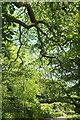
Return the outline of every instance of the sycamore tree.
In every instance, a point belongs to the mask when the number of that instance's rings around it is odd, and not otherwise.
[[[2,71],[3,78],[2,82],[3,90],[3,118],[25,118],[36,119],[41,117],[55,117],[54,112],[63,110],[63,111],[73,110],[75,114],[79,114],[80,112],[80,55],[80,25],[79,27],[80,21],[79,22],[80,16],[80,2],[42,2],[44,3],[38,2],[34,3],[34,2],[30,3],[26,2],[3,2],[2,5],[2,47],[3,53],[2,51],[3,63],[3,73]],[[47,110],[42,106],[43,102],[47,107],[47,104],[52,104],[52,108],[53,109]],[[53,105],[55,103],[60,103],[57,105]]]

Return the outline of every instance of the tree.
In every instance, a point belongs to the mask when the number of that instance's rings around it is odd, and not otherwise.
[[[25,118],[30,117],[31,119],[35,117],[39,117],[42,113],[41,106],[42,103],[50,103],[59,102],[64,103],[71,104],[75,113],[80,113],[79,109],[80,105],[80,77],[79,73],[80,69],[80,48],[79,44],[80,40],[79,31],[80,33],[79,26],[79,2],[72,3],[64,2],[60,3],[52,2],[47,3],[47,2],[42,3],[36,2],[38,3],[18,2],[4,2],[2,5],[2,19],[3,27],[2,36],[3,44],[2,42],[3,55],[2,53],[3,59],[3,112],[3,116],[11,117],[12,116],[16,118],[16,116]],[[11,116],[6,115],[11,112],[11,105],[13,109]],[[29,90],[30,95],[27,94]],[[7,106],[4,104],[8,102]],[[19,114],[15,114],[19,111]],[[36,112],[36,108],[37,110],[39,112]],[[30,114],[31,111],[31,116]],[[27,112],[27,117],[26,115]]]

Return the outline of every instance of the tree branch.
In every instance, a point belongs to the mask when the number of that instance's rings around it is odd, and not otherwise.
[[[26,2],[25,3],[21,2],[17,3],[17,2],[12,3],[17,7],[19,8],[22,7],[26,7],[26,8],[28,12],[28,16],[29,14],[30,20],[31,22],[36,24],[37,25],[41,23],[47,26],[47,28],[51,31],[52,31],[52,27],[50,27],[48,23],[44,21],[36,20],[33,10],[31,6],[31,5]]]
[[[20,31],[19,40],[20,44],[19,48],[17,52],[17,56],[14,61],[11,61],[8,68],[9,69],[12,63],[15,62],[16,62],[17,58],[18,59],[20,51],[22,45],[21,38],[22,33],[21,30],[21,25],[19,25],[19,33]]]
[[[8,22],[10,19],[10,22],[14,22],[19,24],[27,29],[31,28],[32,26],[33,28],[33,25],[29,26],[27,25],[23,22],[19,20],[13,16],[12,16],[9,14],[5,14],[3,15],[7,20]]]
[[[19,55],[20,50],[22,45],[21,38],[22,33],[21,30],[21,25],[19,25],[19,30],[20,34],[19,39],[20,44],[19,48],[17,52],[17,56],[14,61],[14,63],[17,59]]]

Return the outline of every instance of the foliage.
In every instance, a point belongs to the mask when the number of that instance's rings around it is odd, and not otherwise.
[[[10,118],[19,119],[17,118],[32,119],[37,119],[41,117],[45,118],[47,117],[52,118],[61,116],[64,112],[68,116],[78,116],[80,113],[80,73],[79,75],[80,67],[80,27],[79,29],[80,10],[79,8],[80,2],[44,2],[42,3],[38,2],[34,3],[34,2],[30,3],[24,2],[3,2],[2,5],[2,43],[3,73],[2,71],[3,78],[2,82],[3,92],[3,119]]]

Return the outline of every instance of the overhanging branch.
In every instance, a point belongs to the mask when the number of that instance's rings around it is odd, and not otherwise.
[[[30,17],[30,21],[33,23],[35,23],[35,25],[33,26],[40,24],[41,23],[45,25],[50,31],[52,31],[52,27],[50,26],[49,25],[47,22],[39,20],[36,20],[33,9],[32,8],[30,4],[26,2],[25,3],[21,2],[17,3],[17,2],[12,3],[17,7],[20,8],[21,7],[25,7],[27,9],[29,17]]]
[[[27,29],[28,29],[34,26],[34,25],[29,26],[27,25],[23,22],[13,16],[12,16],[9,14],[4,14],[3,16],[8,20],[10,20],[10,22],[14,22],[17,23]]]

